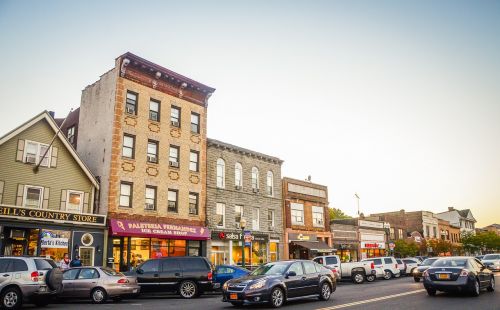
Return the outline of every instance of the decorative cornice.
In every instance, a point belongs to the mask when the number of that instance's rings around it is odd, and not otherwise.
[[[207,141],[207,147],[215,147],[220,149],[227,150],[256,158],[261,160],[270,162],[281,165],[284,161],[278,158],[254,151],[240,147],[227,143],[217,140],[208,138]]]

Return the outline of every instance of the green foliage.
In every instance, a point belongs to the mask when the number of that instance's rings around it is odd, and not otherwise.
[[[400,257],[408,257],[415,256],[419,251],[419,246],[413,241],[409,241],[400,239],[395,241],[395,245],[394,252],[395,256]]]
[[[474,253],[477,252],[495,252],[500,251],[500,236],[493,232],[483,232],[478,234],[466,233],[461,234],[461,240],[463,247],[465,251]]]
[[[340,209],[334,208],[329,208],[329,210],[330,220],[339,219],[348,219],[353,218],[343,213]]]

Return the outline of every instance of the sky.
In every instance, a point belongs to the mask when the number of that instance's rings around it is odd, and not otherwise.
[[[133,1],[0,1],[0,105],[1,111],[0,136],[43,110],[54,110],[58,118],[79,106],[81,91],[113,66],[115,58],[128,51],[217,89],[209,102],[207,136],[284,159],[281,175],[301,179],[311,175],[312,181],[328,186],[330,206],[339,208],[353,217],[357,212],[354,192],[360,196],[360,210],[365,214],[398,210],[443,212],[452,206],[458,209],[470,208],[480,227],[500,222],[500,1]]]

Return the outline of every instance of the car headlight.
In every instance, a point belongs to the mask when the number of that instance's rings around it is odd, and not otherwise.
[[[228,286],[228,282],[225,282],[223,285],[223,289],[226,290],[227,290]]]
[[[252,290],[256,289],[259,289],[265,286],[266,282],[267,281],[260,281],[258,282],[253,284],[248,288]]]

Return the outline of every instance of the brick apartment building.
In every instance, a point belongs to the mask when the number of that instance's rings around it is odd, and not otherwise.
[[[101,209],[108,213],[110,232],[108,247],[108,264],[118,270],[127,269],[147,259],[162,256],[195,255],[206,255],[206,241],[211,237],[205,224],[206,162],[206,122],[207,102],[214,89],[130,53],[126,53],[116,58],[114,67],[102,75],[99,80],[83,89],[79,117],[77,151],[101,182]]]
[[[310,259],[315,256],[327,253],[333,253],[332,242],[333,236],[330,229],[330,223],[328,205],[328,190],[326,186],[321,185],[310,182],[287,178],[283,178],[282,184],[285,215],[285,245],[284,253],[290,258]]]
[[[402,239],[406,239],[408,237],[407,230],[406,219],[404,210],[399,210],[401,211],[376,214],[371,215],[366,217],[367,220],[381,221],[389,224],[390,225],[388,237],[389,241],[393,241]]]
[[[245,266],[254,266],[283,258],[283,221],[281,179],[281,166],[283,161],[278,158],[246,149],[213,139],[208,139],[207,156],[207,219],[208,227],[211,231],[211,239],[208,243],[208,256],[213,264],[242,264],[242,246],[245,232],[251,236],[251,242],[245,246]],[[247,222],[244,228],[240,225],[243,218]]]
[[[452,245],[457,246],[461,244],[460,241],[460,227],[452,225],[450,222],[440,219],[438,221],[439,236],[441,240],[449,241]]]

